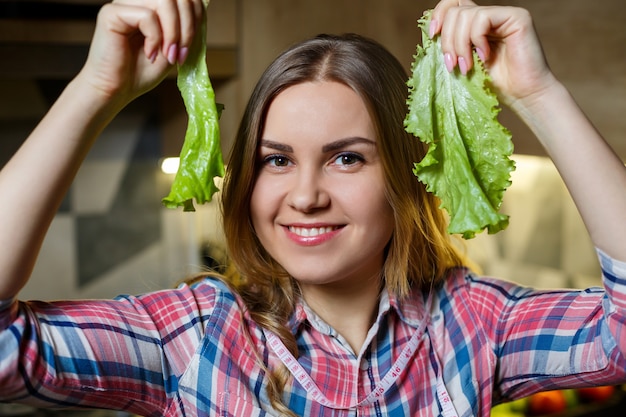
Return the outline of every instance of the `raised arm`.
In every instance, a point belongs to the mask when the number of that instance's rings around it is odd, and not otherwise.
[[[470,69],[472,64],[471,54],[473,47],[484,62],[503,101],[531,128],[554,162],[570,192],[596,247],[602,250],[615,259],[626,261],[626,168],[584,114],[564,86],[557,80],[548,67],[530,15],[526,10],[512,7],[480,7],[468,0],[444,0],[434,9],[430,31],[431,35],[440,34],[446,62],[449,69],[456,67],[463,73]]]
[[[174,0],[120,0],[103,6],[98,16],[96,28],[86,63],[75,79],[71,81],[47,114],[0,173],[0,193],[4,201],[0,223],[0,289],[0,300],[13,298],[27,281],[31,273],[44,237],[58,208],[86,154],[101,131],[122,108],[135,98],[154,87],[163,79],[174,64],[184,60],[204,10],[201,0],[178,2]]]

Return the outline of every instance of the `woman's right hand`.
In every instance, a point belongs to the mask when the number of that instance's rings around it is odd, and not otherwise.
[[[87,60],[77,79],[91,87],[106,100],[115,100],[121,107],[156,86],[167,74],[174,64],[184,61],[194,36],[204,17],[204,8],[202,0],[116,0],[103,6],[98,15],[96,27]]]
[[[82,162],[99,134],[124,106],[159,83],[172,68],[174,64],[183,60],[204,15],[203,0],[116,0],[101,9],[87,60],[82,70],[68,85],[38,125],[15,154],[0,171],[0,193],[6,201],[14,202],[4,207],[0,225],[0,271],[0,299],[14,298],[30,277],[45,235],[63,198],[70,186]]]

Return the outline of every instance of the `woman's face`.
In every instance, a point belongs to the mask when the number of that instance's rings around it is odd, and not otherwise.
[[[384,193],[383,174],[374,127],[364,103],[354,91],[341,83],[324,81],[303,83],[288,88],[276,97],[269,108],[257,153],[261,166],[251,199],[251,214],[253,225],[260,241],[269,254],[287,270],[302,286],[324,284],[344,284],[364,285],[366,278],[379,278],[384,259],[384,250],[393,232],[393,213]]]

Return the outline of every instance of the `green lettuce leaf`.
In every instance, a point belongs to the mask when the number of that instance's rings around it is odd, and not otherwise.
[[[224,165],[221,148],[220,139],[219,116],[222,108],[216,104],[214,91],[210,81],[206,61],[206,21],[204,21],[190,49],[188,57],[183,64],[179,65],[177,83],[189,117],[184,141],[180,155],[180,164],[172,185],[169,195],[163,199],[163,204],[170,209],[182,206],[184,211],[194,211],[193,198],[199,205],[210,201],[214,193],[220,191],[214,182],[214,177],[222,177],[224,173]],[[208,5],[205,1],[205,10]]]
[[[439,37],[429,39],[428,28],[431,12],[429,9],[417,23],[422,32],[422,46],[418,45],[411,69],[413,73],[407,83],[409,87],[408,110],[404,123],[407,131],[429,145],[427,153],[422,161],[414,163],[414,174],[425,184],[428,191],[435,194],[450,217],[448,232],[452,234],[460,234],[467,240],[486,228],[490,234],[496,233],[508,226],[508,216],[498,212],[506,189],[511,184],[510,174],[515,168],[515,163],[508,157],[514,152],[510,132],[498,122],[499,104],[496,96],[489,88],[490,79],[482,63],[474,52],[474,66],[465,77],[456,70],[450,74],[445,67]]]

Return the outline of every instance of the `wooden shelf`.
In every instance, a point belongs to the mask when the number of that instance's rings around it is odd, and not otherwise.
[[[75,44],[71,45],[65,44],[30,44],[26,45],[6,44],[0,44],[0,56],[11,57],[11,64],[0,66],[0,78],[17,79],[70,79],[74,77],[84,64],[88,51],[88,46]],[[238,67],[237,48],[227,47],[212,47],[207,49],[207,65],[211,79],[227,79],[237,75]],[[171,76],[176,76],[174,71]]]

